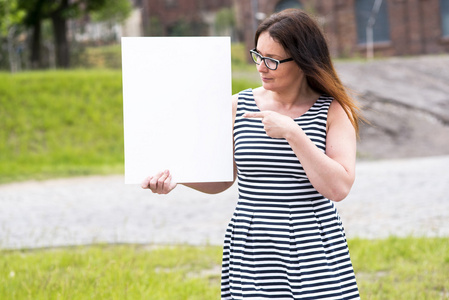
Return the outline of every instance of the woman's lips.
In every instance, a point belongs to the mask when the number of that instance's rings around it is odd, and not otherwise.
[[[273,80],[271,78],[265,77],[261,77],[261,79],[263,82],[267,82]]]

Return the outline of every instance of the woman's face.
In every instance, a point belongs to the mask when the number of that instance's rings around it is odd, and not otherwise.
[[[290,61],[279,64],[276,70],[269,70],[264,63],[256,65],[265,89],[277,92],[281,92],[285,89],[299,86],[304,78],[303,73],[294,61]],[[291,57],[280,44],[271,37],[268,32],[262,32],[259,37],[256,50],[263,56],[281,60],[286,59]]]

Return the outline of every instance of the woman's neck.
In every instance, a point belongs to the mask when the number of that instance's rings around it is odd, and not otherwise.
[[[272,99],[273,103],[274,104],[286,110],[289,110],[297,106],[303,106],[303,105],[307,106],[314,103],[317,99],[320,96],[306,84],[305,84],[296,89],[291,89],[279,91],[275,91],[265,90],[268,98]]]

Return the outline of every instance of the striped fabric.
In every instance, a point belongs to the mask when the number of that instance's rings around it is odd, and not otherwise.
[[[260,119],[246,119],[241,116],[246,112],[258,112],[252,89],[240,92],[234,129],[235,157],[238,170],[239,201],[226,232],[223,256],[221,293],[222,299],[359,299],[359,294],[349,254],[343,227],[333,202],[325,198],[316,191],[310,183],[300,163],[285,139],[274,139],[267,136]],[[322,95],[307,112],[295,120],[320,150],[325,151],[327,114],[332,98]]]

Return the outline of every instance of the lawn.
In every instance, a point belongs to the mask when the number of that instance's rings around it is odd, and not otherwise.
[[[121,81],[121,72],[109,70],[77,70],[75,71],[50,71],[28,72],[14,74],[0,73],[0,143],[0,183],[29,179],[42,179],[50,177],[109,173],[120,172],[123,168],[123,139]]]
[[[96,245],[65,248],[30,250],[0,250],[0,299],[158,299],[219,299],[220,281],[221,247],[217,246],[189,246],[183,245],[162,247],[147,245]],[[362,300],[395,299],[419,300],[426,299],[449,299],[449,238],[396,238],[392,237],[384,240],[367,240],[357,239],[348,241]]]

